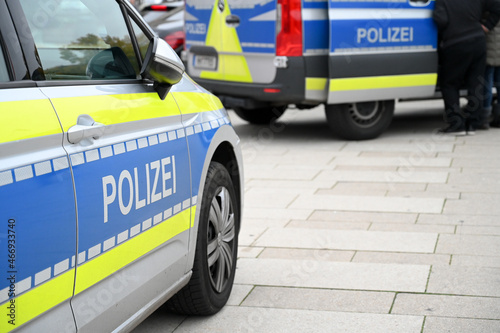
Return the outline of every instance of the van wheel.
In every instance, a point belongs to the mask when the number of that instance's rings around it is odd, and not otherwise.
[[[193,267],[193,274],[189,283],[167,302],[167,307],[177,313],[189,315],[210,315],[216,313],[226,304],[231,292],[235,275],[237,256],[239,221],[239,207],[234,187],[228,172],[221,163],[211,162],[208,171],[200,211],[195,257]]]
[[[235,113],[241,118],[246,121],[252,124],[257,124],[261,125],[264,124],[268,124],[276,120],[283,115],[287,107],[288,106],[280,106],[278,107],[268,107],[253,109],[238,108],[234,108]]]
[[[362,102],[357,103],[326,105],[326,117],[330,127],[336,135],[344,139],[351,140],[364,140],[376,138],[380,135],[387,129],[391,122],[393,117],[395,104],[394,100],[386,101]]]

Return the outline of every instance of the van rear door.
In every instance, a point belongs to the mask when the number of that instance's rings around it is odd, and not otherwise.
[[[276,68],[273,63],[276,51],[276,0],[269,1],[255,0],[186,0],[186,46],[189,51],[187,62],[188,73],[195,78],[248,83],[271,83],[276,75]]]
[[[328,103],[332,104],[433,96],[437,79],[437,31],[432,19],[434,1],[416,0],[361,0],[329,0],[330,40],[329,74],[330,80]]]

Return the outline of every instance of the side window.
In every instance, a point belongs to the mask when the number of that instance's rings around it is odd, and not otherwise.
[[[85,0],[62,0],[47,2],[43,0],[20,0],[34,38],[45,76],[47,80],[129,79],[138,78],[139,68],[127,27],[119,5],[113,1]]]
[[[5,59],[2,51],[0,46],[0,82],[8,82],[9,80],[9,76]]]

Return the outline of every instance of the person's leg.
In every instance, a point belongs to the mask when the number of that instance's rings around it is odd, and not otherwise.
[[[500,127],[500,105],[499,101],[500,91],[500,67],[494,67],[493,76],[493,84],[496,89],[497,93],[497,97],[495,102],[492,107],[492,112],[490,126],[495,127]]]
[[[487,121],[483,107],[485,98],[484,93],[484,89],[485,81],[484,76],[486,65],[486,43],[484,37],[471,42],[466,46],[467,48],[468,56],[464,60],[469,62],[469,67],[466,73],[465,81],[468,93],[468,103],[464,110],[464,115],[467,128],[472,131],[476,128],[483,128],[483,127]]]
[[[484,80],[485,79],[484,93],[485,97],[484,103],[483,105],[484,109],[491,110],[493,97],[492,90],[494,80],[495,68],[495,67],[487,65],[486,67]]]
[[[457,45],[441,50],[441,69],[439,74],[440,86],[443,98],[445,109],[445,120],[450,130],[455,131],[465,131],[465,125],[460,106],[460,98],[459,91],[464,82],[464,77],[468,67],[468,64],[463,61],[461,44]]]

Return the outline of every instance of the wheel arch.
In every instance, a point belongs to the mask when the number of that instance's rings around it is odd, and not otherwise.
[[[217,131],[212,139],[206,154],[198,192],[198,199],[196,205],[196,210],[191,213],[194,214],[193,224],[190,230],[190,237],[188,257],[186,271],[187,274],[192,269],[194,261],[198,230],[199,220],[199,211],[202,204],[205,181],[210,163],[214,161],[220,163],[225,166],[229,173],[237,194],[237,198],[240,209],[240,223],[243,210],[244,194],[243,171],[243,161],[240,144],[240,140],[232,126],[226,124]]]

